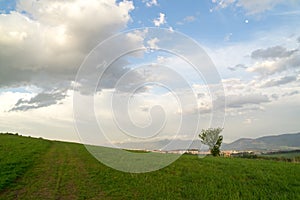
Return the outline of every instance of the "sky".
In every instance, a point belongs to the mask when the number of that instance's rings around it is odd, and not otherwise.
[[[181,139],[186,140],[196,138],[201,129],[219,126],[223,128],[224,142],[231,142],[240,138],[255,138],[261,136],[300,132],[300,2],[296,0],[185,0],[142,0],[138,1],[108,0],[26,0],[8,1],[0,0],[0,132],[17,132],[23,135],[52,139],[105,145],[144,140]],[[200,72],[192,66],[194,61],[200,65]],[[112,63],[105,63],[116,56]]]

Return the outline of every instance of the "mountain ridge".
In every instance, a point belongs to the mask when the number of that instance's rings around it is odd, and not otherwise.
[[[264,136],[256,138],[241,138],[234,141],[230,143],[223,143],[221,147],[222,150],[239,150],[237,151],[250,150],[268,151],[275,150],[289,150],[300,149],[300,132],[296,133],[291,133],[275,135]],[[207,146],[202,144],[199,139],[191,140],[180,140],[182,139],[172,140],[165,139],[163,140],[153,141],[137,142],[119,143],[116,145],[122,148],[136,149],[159,150],[163,150],[167,151],[172,150],[197,149],[204,151],[208,150]]]
[[[264,136],[252,139],[250,138],[241,138],[233,142],[228,144],[224,144],[223,148],[221,149],[230,150],[287,150],[291,149],[300,148],[300,133],[286,133],[288,134],[284,134],[274,135]]]

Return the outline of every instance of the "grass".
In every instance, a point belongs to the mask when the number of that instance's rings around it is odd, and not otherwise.
[[[260,155],[263,157],[270,157],[285,158],[293,158],[300,157],[300,152],[291,152],[287,153],[282,153],[270,154]]]
[[[296,199],[300,199],[300,165],[296,163],[281,162],[269,160],[263,160],[232,158],[220,158],[206,157],[202,159],[192,155],[184,155],[167,167],[158,171],[142,174],[134,174],[119,172],[100,163],[88,153],[83,145],[77,144],[58,142],[4,135],[0,135],[1,153],[1,158],[0,162],[1,170],[0,180],[10,180],[0,186],[0,199],[173,199]],[[2,173],[2,166],[6,166],[5,173]],[[18,176],[13,176],[14,172],[18,170]],[[14,165],[7,164],[10,159]]]
[[[38,139],[32,138],[27,138],[19,136],[13,135],[4,135],[6,136],[1,135],[0,140],[0,170],[1,168],[0,175],[0,189],[5,187],[12,183],[22,175],[29,168],[33,165],[35,160],[39,157],[39,155],[43,154],[50,144],[50,142],[45,140]]]

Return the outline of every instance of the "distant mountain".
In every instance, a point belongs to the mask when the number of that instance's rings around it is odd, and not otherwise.
[[[266,136],[254,139],[246,138],[242,138],[235,141],[229,144],[223,143],[221,147],[222,150],[281,150],[285,150],[300,149],[300,132],[295,134],[286,134],[271,136]],[[120,143],[116,145],[122,148],[129,149],[138,149],[155,150],[159,150],[159,149],[168,151],[169,150],[177,150],[186,149],[187,146],[190,149],[200,149],[204,151],[208,149],[208,147],[202,144],[199,139],[193,141],[189,140],[179,140],[181,139],[171,140],[166,139],[164,140],[154,141],[136,142]]]
[[[225,150],[283,150],[296,149],[300,149],[300,133],[295,133],[297,134],[287,134],[272,136],[266,136],[254,139],[244,138],[235,141],[229,144],[223,144],[222,149]]]

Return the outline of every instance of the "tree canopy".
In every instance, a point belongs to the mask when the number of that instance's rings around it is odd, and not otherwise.
[[[223,131],[223,128],[210,128],[208,129],[203,129],[199,135],[200,138],[202,143],[209,146],[210,151],[213,156],[219,156],[220,154],[220,148],[223,140],[223,136],[219,134]]]

